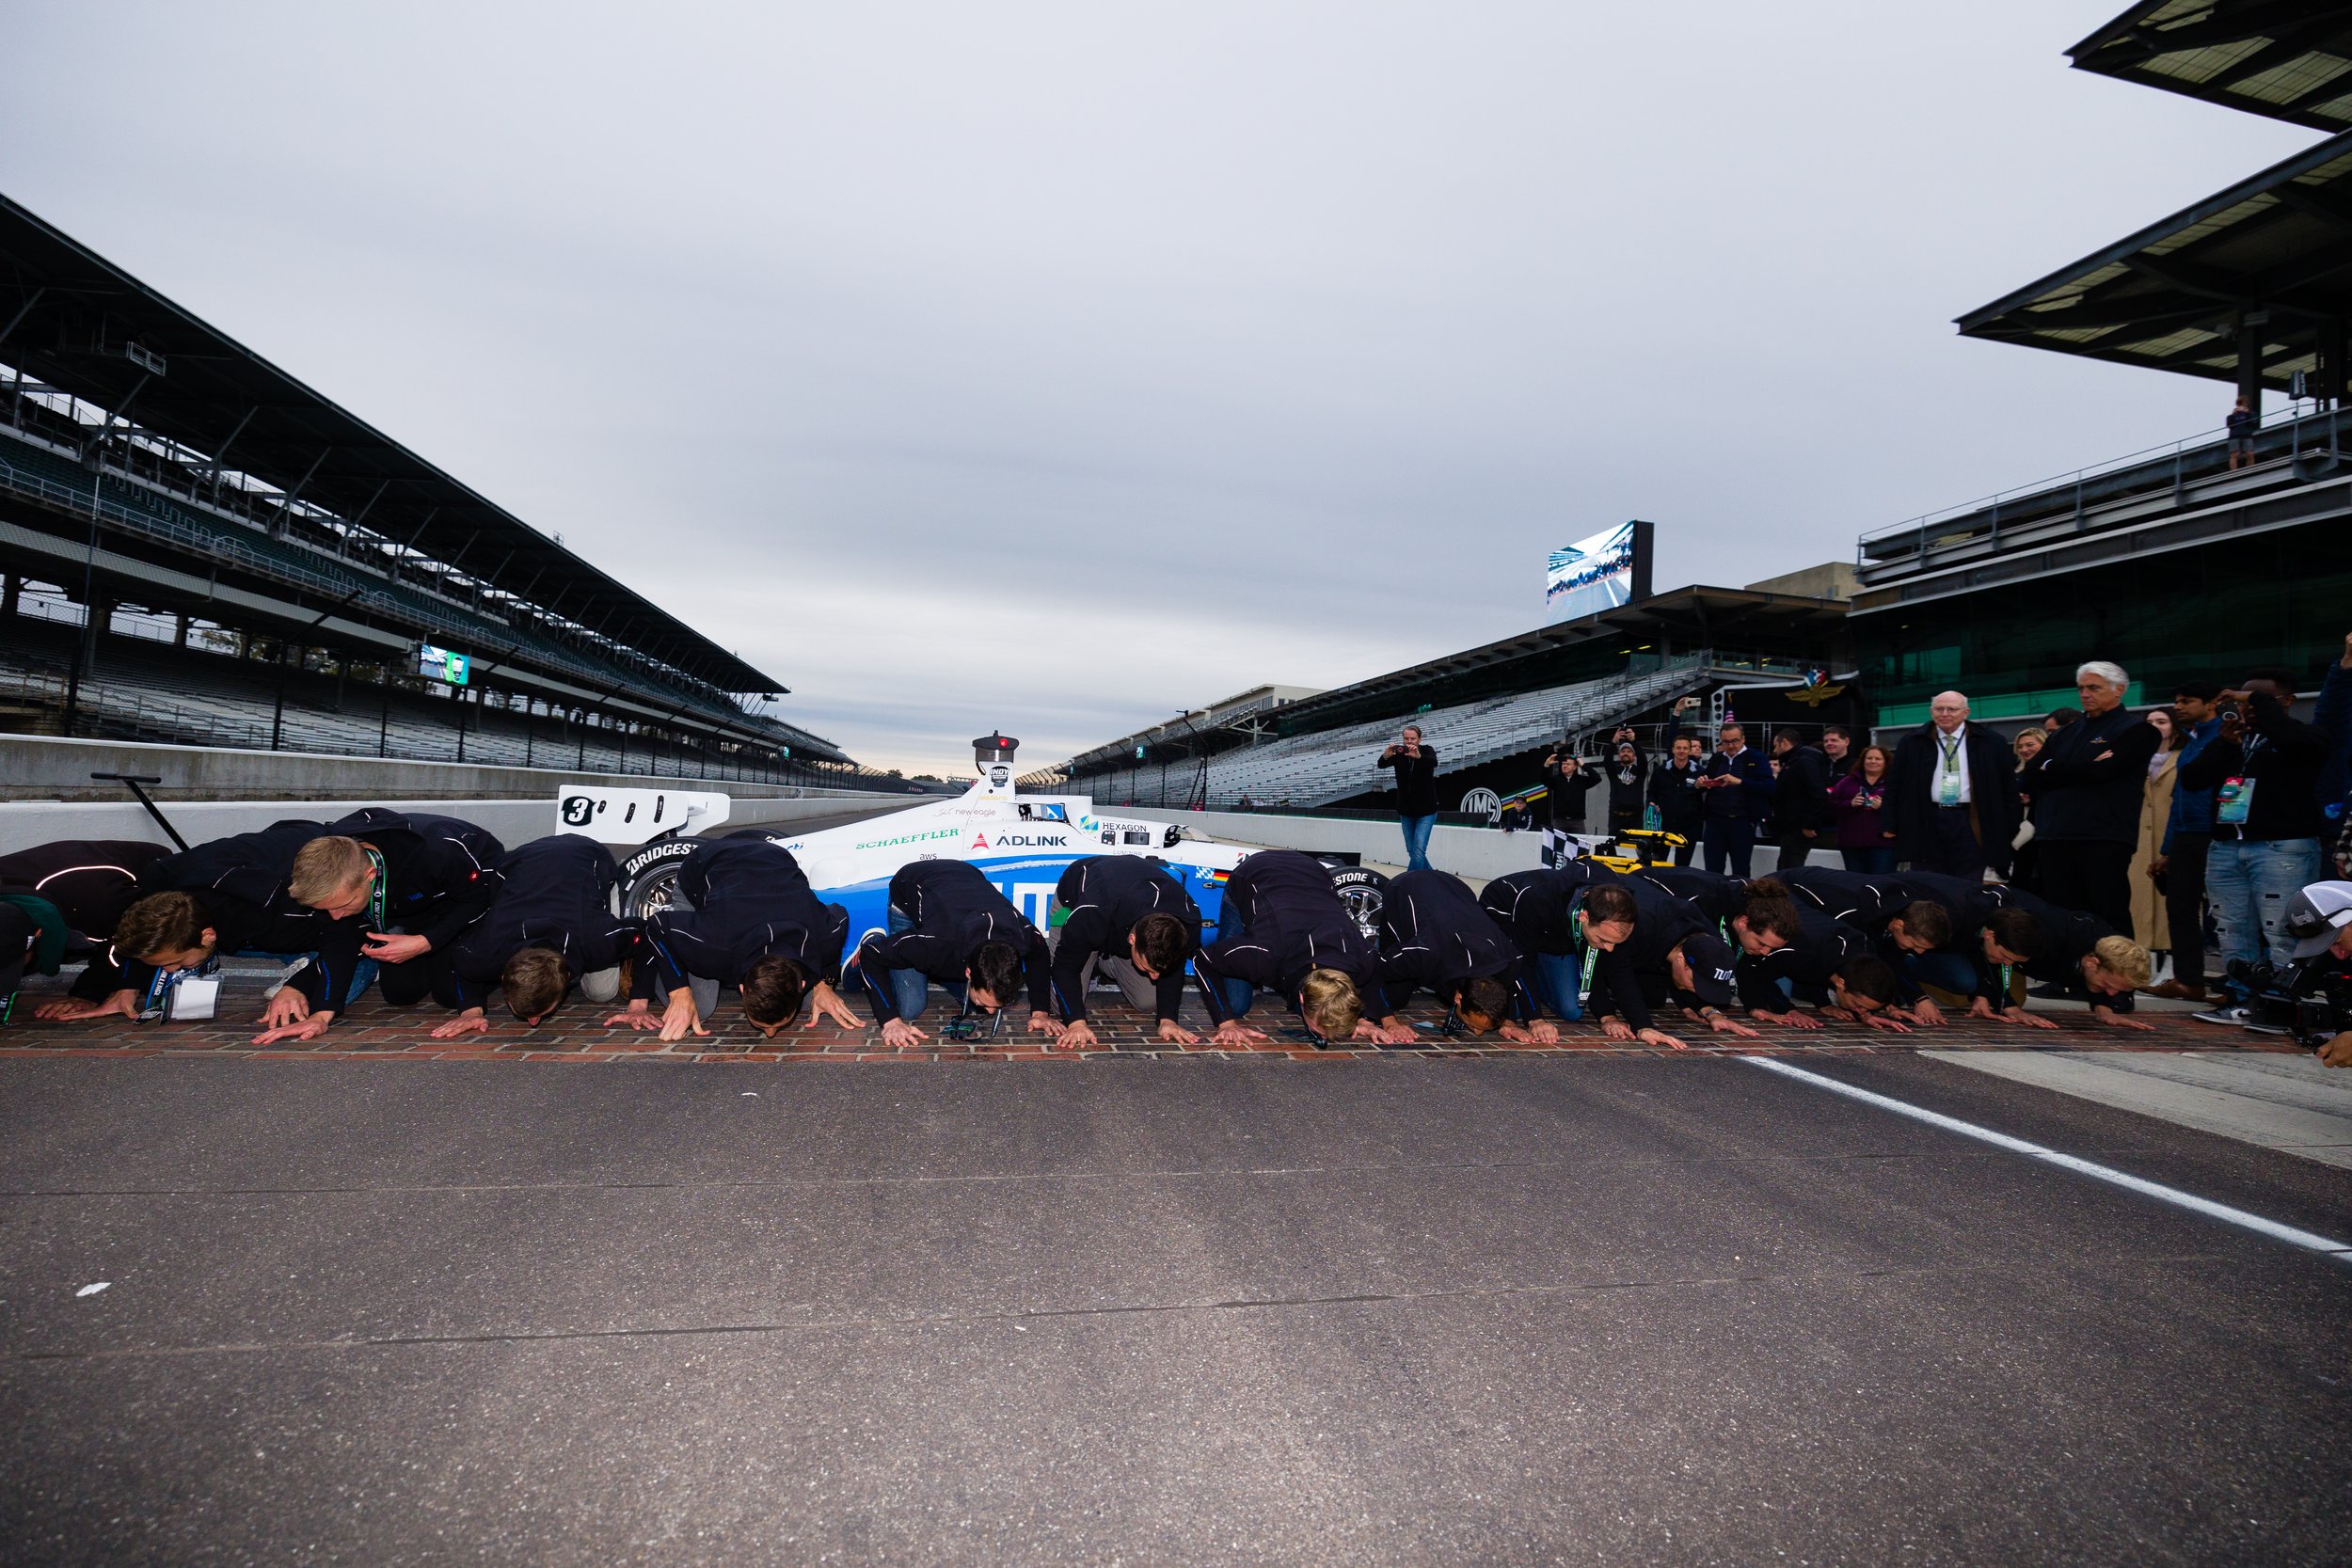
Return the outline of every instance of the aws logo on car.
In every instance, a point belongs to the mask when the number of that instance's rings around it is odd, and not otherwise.
[[[1067,835],[1035,835],[1016,833],[1002,834],[992,844],[984,833],[977,833],[970,847],[972,850],[1025,848],[1029,849],[1062,848],[1068,846]]]

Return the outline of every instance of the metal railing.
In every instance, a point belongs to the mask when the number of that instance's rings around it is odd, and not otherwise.
[[[1991,540],[1998,545],[2002,506],[2058,497],[2060,510],[2071,488],[2077,515],[2084,505],[2087,491],[2095,482],[2147,467],[2157,481],[2146,493],[2182,486],[2189,459],[2217,452],[2230,437],[2224,425],[1921,515],[1859,536],[1856,546],[1856,566],[1896,558],[1896,552],[1877,553],[1873,547],[1910,538],[1913,547],[1902,555],[1925,562],[1938,542],[1934,531],[1954,523],[1986,521]],[[2282,429],[2289,432],[2285,451],[2261,462],[2299,461],[2311,453],[2341,453],[2339,405],[2305,414],[2296,405],[2265,416],[2261,430],[2268,436]]]

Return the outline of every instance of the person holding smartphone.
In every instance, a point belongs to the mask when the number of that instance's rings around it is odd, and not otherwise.
[[[1398,815],[1406,850],[1407,870],[1430,870],[1427,849],[1438,808],[1435,782],[1436,750],[1425,743],[1419,725],[1408,724],[1403,727],[1399,740],[1384,750],[1376,765],[1394,770]]]

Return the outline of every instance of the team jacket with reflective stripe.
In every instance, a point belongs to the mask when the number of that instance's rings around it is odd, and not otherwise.
[[[898,1017],[897,1006],[879,971],[913,969],[942,982],[961,982],[978,947],[991,941],[1010,945],[1020,955],[1031,1010],[1044,1012],[1051,1005],[1050,961],[1044,938],[977,868],[963,861],[914,861],[896,872],[889,886],[889,905],[911,922],[914,928],[895,934],[873,933],[863,942],[856,960],[867,982],[863,988],[880,1023]]]
[[[134,841],[56,841],[0,857],[0,891],[33,894],[56,906],[69,929],[86,941],[102,943],[110,937],[124,909],[140,895],[138,878],[151,864],[173,853],[167,846]]]
[[[1512,940],[1459,878],[1436,869],[1403,872],[1389,882],[1378,925],[1381,976],[1387,1006],[1382,1017],[1395,1013],[1418,989],[1426,989],[1448,1002],[1465,981],[1499,975],[1511,990],[1515,1018],[1533,1017],[1531,1002],[1521,983],[1518,951]]]
[[[1577,860],[1556,868],[1541,868],[1511,873],[1487,882],[1478,897],[1480,906],[1512,940],[1521,957],[1566,954],[1574,948],[1572,913],[1576,901],[1590,885],[1622,880],[1616,873],[1594,861]]]
[[[1534,959],[1542,956],[1582,958],[1574,922],[1577,904],[1588,888],[1605,883],[1628,884],[1629,879],[1595,862],[1579,860],[1562,866],[1512,873],[1489,881],[1480,895],[1479,905],[1512,942],[1520,958],[1519,976],[1522,989]],[[1598,1016],[1616,996],[1632,998],[1622,1011],[1638,1027],[1648,1027],[1650,1014],[1625,946],[1597,956],[1590,1002],[1591,1016]],[[1663,901],[1663,894],[1653,886],[1645,890]],[[1640,903],[1643,891],[1627,886]]]
[[[1088,959],[1098,957],[1130,958],[1130,935],[1136,923],[1151,913],[1168,913],[1185,926],[1197,952],[1202,919],[1193,899],[1159,862],[1139,856],[1088,856],[1073,861],[1058,879],[1055,896],[1066,914],[1054,953],[1052,975],[1055,995],[1065,1018],[1073,1022],[1088,1017],[1083,974]],[[1186,979],[1181,963],[1155,981],[1155,1015],[1162,1022],[1177,1019]]]
[[[510,852],[496,868],[501,882],[486,913],[437,958],[435,994],[446,1006],[479,1007],[500,982],[506,961],[526,946],[546,946],[563,954],[576,976],[615,967],[634,949],[638,922],[612,912],[619,883],[618,867],[605,847],[580,835],[555,835],[530,842]]]
[[[1947,950],[1967,953],[1979,949],[1976,937],[1985,919],[2010,900],[2007,891],[1964,879],[1929,872],[1857,873],[1826,867],[1805,866],[1774,873],[1774,878],[1790,887],[1800,901],[1874,936],[1911,902],[1927,901],[1941,905],[1951,918],[1953,936]]]
[[[1695,867],[1648,866],[1631,874],[1632,879],[1648,881],[1677,898],[1693,906],[1708,922],[1720,925],[1741,912],[1747,900],[1747,883],[1740,879]]]
[[[1834,918],[1805,902],[1797,903],[1800,931],[1796,941],[1761,958],[1742,952],[1736,963],[1740,1001],[1749,1007],[1781,1015],[1792,1011],[1792,1000],[1780,990],[1778,982],[1786,979],[1809,990],[1827,987],[1832,975],[1848,960],[1871,954],[1871,940],[1863,932]]]
[[[1675,895],[1644,876],[1629,876],[1622,879],[1639,906],[1632,936],[1597,969],[1589,1013],[1596,1018],[1614,1013],[1637,1028],[1649,1027],[1651,1019],[1641,980],[1645,975],[1659,980],[1679,1005],[1728,1006],[1733,999],[1733,953],[1713,921],[1697,905]],[[1670,956],[1679,947],[1699,988],[1695,993],[1678,991],[1673,987]]]
[[[1376,949],[1356,926],[1332,886],[1328,870],[1312,856],[1294,850],[1262,850],[1251,854],[1230,875],[1219,922],[1220,939],[1205,947],[1193,964],[1210,1017],[1220,1024],[1232,1016],[1219,982],[1236,978],[1259,991],[1279,991],[1295,1009],[1299,984],[1312,969],[1327,968],[1349,974],[1368,1005],[1375,1001],[1381,962]]]
[[[329,826],[329,832],[373,846],[385,859],[385,921],[426,938],[436,951],[445,947],[489,910],[501,882],[497,867],[506,855],[502,844],[485,830],[457,818],[368,807]]]
[[[2122,1014],[2135,1011],[2134,993],[2093,994],[2082,976],[2081,960],[2091,954],[2097,942],[2117,934],[2106,923],[2087,912],[2061,909],[2034,895],[2009,888],[2006,902],[2033,915],[2041,927],[2038,943],[2021,971],[2037,983],[2060,985],[2072,996]],[[2001,992],[1999,969],[1984,957],[1980,941],[1974,953],[1978,974],[1977,994],[1990,998],[1997,1007],[2009,1006],[2009,999]]]
[[[846,909],[819,901],[791,852],[759,835],[704,841],[680,867],[676,888],[687,904],[658,911],[646,920],[639,952],[640,961],[651,964],[668,989],[683,988],[694,976],[738,986],[751,966],[771,955],[792,958],[818,981],[837,983],[850,918]]]
[[[138,897],[161,892],[186,892],[196,899],[205,924],[215,930],[217,953],[321,954],[289,982],[314,1008],[326,1006],[326,997],[346,998],[355,966],[321,951],[343,946],[331,930],[335,924],[321,912],[294,904],[284,893],[294,855],[305,845],[327,832],[323,823],[286,819],[261,831],[204,843],[151,862],[139,875]],[[101,985],[146,993],[155,982],[155,968],[111,948],[105,965],[94,960],[75,990]]]

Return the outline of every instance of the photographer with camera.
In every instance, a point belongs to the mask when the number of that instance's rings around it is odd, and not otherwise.
[[[2265,959],[2282,970],[2291,962],[2292,942],[2283,923],[2289,902],[2322,873],[2321,838],[2326,823],[2317,794],[2318,779],[2331,749],[2327,734],[2288,715],[2295,681],[2285,672],[2264,672],[2217,697],[2217,736],[2192,760],[2179,768],[2180,783],[2190,789],[2214,789],[2216,801],[2205,878],[2226,970]],[[2194,1016],[2202,1022],[2244,1027],[2251,1022],[2247,983],[2233,972],[2223,982],[2227,996],[2221,1007]]]
[[[1397,811],[1406,851],[1407,869],[1428,870],[1427,848],[1437,819],[1438,805],[1435,783],[1436,749],[1426,744],[1419,724],[1405,724],[1398,741],[1384,749],[1375,766],[1394,770]]]
[[[1565,856],[1569,837],[1586,832],[1587,795],[1601,782],[1599,772],[1585,769],[1575,752],[1574,737],[1566,735],[1544,758],[1541,770],[1546,791],[1547,823],[1543,845],[1545,864],[1558,864]]]
[[[1608,785],[1609,828],[1613,832],[1642,829],[1651,767],[1649,758],[1641,749],[1630,725],[1620,725],[1612,737],[1610,756],[1603,768]]]
[[[2287,963],[2238,960],[2227,966],[2231,980],[2243,987],[2250,1008],[2247,1027],[2268,1034],[2291,1034],[2299,1044],[2317,1052],[2323,1065],[2332,1068],[2352,1067],[2352,881],[2329,880],[2304,886],[2289,902],[2280,923],[2289,940]]]

